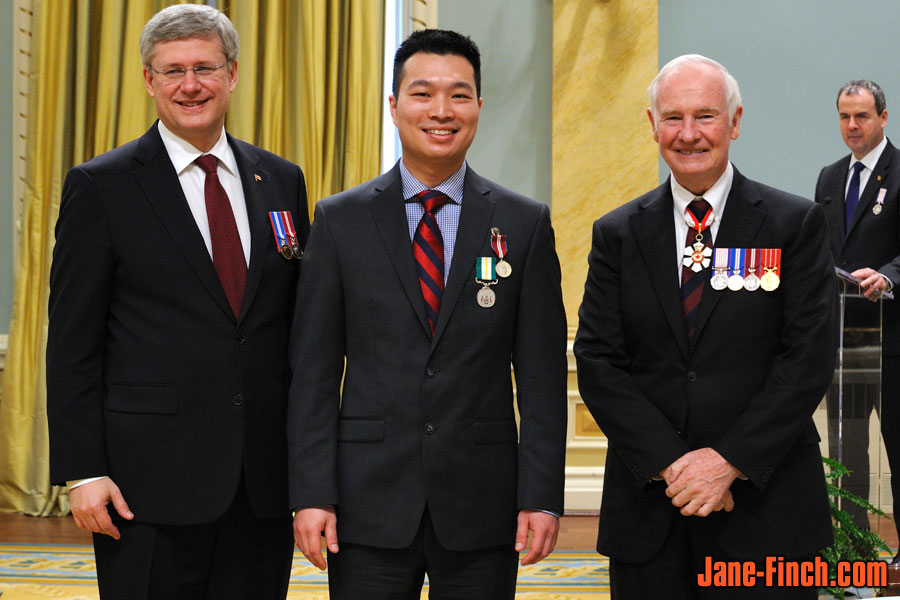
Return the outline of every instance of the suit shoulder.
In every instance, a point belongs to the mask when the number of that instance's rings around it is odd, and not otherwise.
[[[666,196],[668,189],[669,183],[665,182],[659,186],[634,199],[630,200],[611,210],[603,215],[595,221],[595,226],[607,229],[616,229],[627,226],[629,221],[632,216],[655,205],[659,202],[663,202]]]
[[[383,175],[367,181],[360,184],[327,197],[319,201],[316,206],[326,212],[349,210],[357,209],[366,204],[375,196],[386,188],[380,184],[385,176]]]
[[[298,170],[300,167],[296,164],[280,156],[261,147],[248,143],[236,138],[231,138],[234,143],[243,151],[247,153],[256,154],[267,167],[273,167],[283,168],[291,170]]]
[[[85,171],[92,174],[99,173],[109,173],[129,170],[133,166],[132,161],[136,155],[139,139],[135,139],[123,145],[96,156],[72,168]]]

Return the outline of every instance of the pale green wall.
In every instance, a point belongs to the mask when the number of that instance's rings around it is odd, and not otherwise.
[[[696,52],[718,60],[735,76],[741,88],[744,112],[739,139],[732,144],[731,159],[742,173],[751,178],[811,198],[820,168],[849,153],[840,136],[835,103],[838,88],[848,80],[862,78],[874,80],[885,90],[889,115],[894,114],[886,129],[889,138],[900,122],[900,37],[896,36],[900,15],[900,3],[895,0],[792,0],[659,0],[659,65],[681,54]],[[661,179],[669,173],[661,161]],[[900,134],[895,134],[894,143],[900,142]]]
[[[480,174],[514,190],[549,204],[551,193],[552,44],[553,18],[552,0],[438,0],[438,27],[452,29],[469,36],[478,44],[482,57],[482,96],[484,101],[477,134],[466,158],[472,168]]]
[[[12,170],[13,166],[12,99],[12,45],[13,23],[13,0],[0,0],[0,68],[0,335],[8,333],[12,301],[13,275],[13,186]]]

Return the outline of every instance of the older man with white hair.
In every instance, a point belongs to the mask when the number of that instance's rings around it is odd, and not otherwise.
[[[613,600],[647,598],[651,589],[664,590],[666,598],[816,598],[816,588],[791,579],[765,578],[767,556],[786,562],[808,560],[832,539],[818,435],[811,417],[832,377],[835,336],[833,271],[823,210],[814,203],[747,179],[729,162],[729,144],[738,138],[743,111],[737,82],[720,63],[698,55],[685,55],[668,63],[650,85],[648,113],[655,141],[672,174],[661,186],[600,218],[594,225],[588,275],[575,344],[580,394],[609,440],[597,549],[609,557]],[[717,570],[735,567],[753,577],[716,577]]]

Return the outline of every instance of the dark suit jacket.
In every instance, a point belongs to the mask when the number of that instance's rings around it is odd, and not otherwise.
[[[831,249],[836,265],[849,272],[865,267],[872,268],[889,278],[895,287],[894,294],[900,293],[900,154],[892,144],[888,142],[863,191],[848,234],[845,227],[844,205],[845,191],[849,170],[850,154],[821,170],[816,186],[815,201],[824,207],[831,236]],[[900,299],[883,302],[883,353],[890,356],[900,355]],[[871,322],[878,317],[874,313],[875,305],[855,303],[852,308],[856,312],[861,310],[871,314],[855,314],[847,316]],[[886,189],[882,211],[876,216],[872,211],[881,188]]]
[[[830,543],[831,529],[817,435],[811,416],[832,378],[835,286],[823,211],[812,202],[748,180],[735,170],[733,184],[715,240],[716,247],[782,248],[781,285],[773,292],[717,291],[706,285],[700,305],[693,346],[688,343],[683,319],[674,248],[673,203],[669,182],[604,216],[594,224],[588,274],[575,344],[580,394],[609,441],[598,536],[597,551],[627,562],[642,562],[651,558],[663,544],[673,518],[681,518],[664,493],[666,483],[649,480],[689,450],[711,446],[748,478],[732,483],[735,511],[707,516],[704,525],[713,525],[719,545],[738,559],[754,559],[766,554],[794,557],[814,551]],[[687,517],[696,525],[701,517]]]
[[[461,550],[513,543],[518,508],[540,508],[562,513],[563,501],[566,405],[566,325],[560,287],[561,276],[547,207],[486,180],[467,170],[455,249],[434,337],[430,334],[413,258],[398,165],[387,174],[318,203],[301,277],[292,342],[294,378],[291,389],[288,419],[292,507],[337,505],[339,540],[393,549],[411,544],[427,503],[438,538],[445,547]],[[512,275],[493,286],[497,304],[488,310],[476,304],[475,257],[491,256],[490,227],[507,235]],[[510,363],[514,364],[521,426],[517,436]]]
[[[63,188],[50,281],[47,377],[52,481],[56,483],[106,474],[116,482],[138,521],[171,524],[210,523],[229,507],[243,471],[253,511],[259,517],[283,516],[288,512],[285,417],[289,376],[287,345],[300,263],[283,259],[277,252],[267,212],[290,210],[301,241],[307,239],[308,221],[304,178],[298,166],[229,136],[241,176],[251,231],[250,265],[240,317],[236,321],[155,124],[140,138],[70,170]]]

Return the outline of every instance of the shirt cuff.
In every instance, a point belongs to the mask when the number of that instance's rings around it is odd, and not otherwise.
[[[86,484],[103,479],[109,479],[109,476],[100,476],[98,477],[86,478],[84,479],[70,480],[66,482],[67,487],[69,491]]]
[[[538,508],[534,508],[529,507],[521,509],[521,510],[525,510],[529,511],[540,512],[551,515],[558,519],[562,516],[553,511]]]

